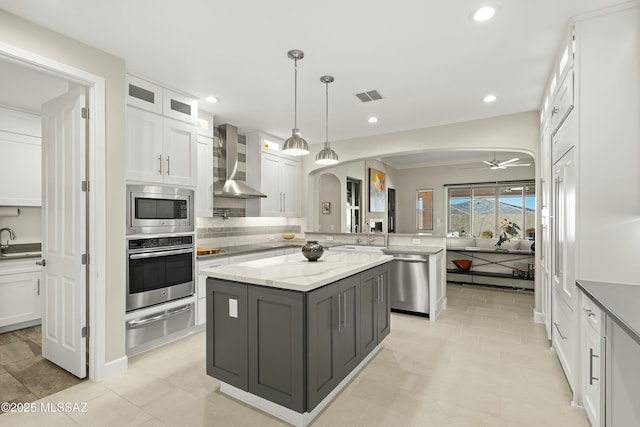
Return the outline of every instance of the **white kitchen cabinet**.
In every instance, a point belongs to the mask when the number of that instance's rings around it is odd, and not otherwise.
[[[0,154],[3,160],[0,170],[0,206],[41,206],[42,170],[41,163],[41,121],[40,116],[0,107]],[[20,185],[15,185],[16,180],[20,181]]]
[[[575,152],[573,148],[554,164],[553,171],[553,201],[552,238],[553,242],[552,253],[552,282],[559,295],[571,309],[575,311],[577,304],[577,297],[575,281],[575,227],[576,215],[575,211],[576,199],[576,173]]]
[[[197,130],[196,125],[198,114],[197,99],[169,90],[158,85],[131,75],[127,75],[127,122],[126,126],[127,168],[127,180],[132,181],[148,182],[158,184],[170,184],[180,186],[197,186]]]
[[[163,110],[163,88],[156,84],[129,74],[127,74],[127,104],[135,107],[159,114],[161,115]]]
[[[638,233],[636,198],[621,197],[617,188],[622,186],[626,194],[638,195],[640,187],[640,171],[637,166],[639,150],[640,130],[637,119],[640,115],[640,63],[636,54],[640,49],[640,4],[633,2],[574,18],[571,29],[572,38],[565,40],[549,81],[549,109],[541,108],[549,121],[554,98],[559,111],[566,111],[566,118],[562,121],[562,114],[553,120],[557,130],[551,129],[553,169],[552,194],[549,223],[551,227],[551,259],[541,260],[552,270],[553,344],[574,393],[574,401],[584,404],[595,425],[602,416],[597,414],[597,390],[583,390],[586,376],[584,369],[589,366],[585,351],[599,348],[596,335],[583,335],[580,325],[583,321],[574,283],[574,277],[587,277],[593,280],[614,283],[637,282],[637,266],[632,262],[620,262],[627,254],[639,252],[640,243],[628,237]],[[623,332],[616,334],[614,325],[612,334],[607,328],[606,351],[599,354],[606,362],[606,426],[640,425],[637,398],[629,397],[639,395],[640,374],[636,364],[640,357],[640,347]],[[575,356],[572,367],[571,350],[563,351],[572,345]],[[562,340],[556,326],[557,322],[566,340]],[[563,324],[574,322],[574,327],[562,328]],[[617,398],[611,396],[610,390],[617,391]],[[619,346],[610,344],[617,339]],[[609,349],[617,349],[617,356]],[[575,312],[571,320],[571,308]]]
[[[165,88],[163,91],[163,109],[162,111],[164,116],[188,123],[193,125],[197,125],[198,115],[198,100],[194,98],[175,92]]]
[[[15,133],[0,130],[0,150],[3,160],[0,170],[0,206],[41,206],[42,171],[41,164],[41,138]],[[19,185],[15,185],[18,180]]]
[[[581,307],[580,314],[581,343],[580,348],[581,378],[581,388],[582,404],[592,426],[597,427],[604,425],[603,418],[604,412],[602,408],[604,401],[605,358],[605,332],[604,328],[605,316],[601,309],[582,292],[580,292]]]
[[[278,217],[298,217],[300,213],[300,165],[299,160],[263,151],[260,157],[258,170],[253,170],[247,172],[247,184],[257,186],[248,178],[252,173],[260,176],[259,188],[267,197],[247,201],[247,212],[249,216]]]
[[[128,74],[127,75],[127,104],[142,109],[167,117],[195,125],[198,120],[198,100],[193,97],[163,87],[147,80]]]
[[[562,367],[570,387],[574,390],[576,365],[575,358],[575,353],[577,350],[577,342],[576,323],[574,320],[575,315],[573,311],[558,294],[558,290],[554,290],[552,304],[552,320],[553,324],[552,337],[552,345]]]
[[[127,144],[127,179],[131,181],[138,181],[165,184],[172,184],[184,186],[195,186],[197,181],[197,146],[196,129],[194,125],[161,116],[151,112],[127,106]]]
[[[42,314],[40,284],[41,268],[35,265],[34,259],[14,261],[3,261],[0,265],[0,331],[4,332],[15,329],[19,329],[31,325],[38,324]]]
[[[197,134],[195,126],[187,123],[176,120],[163,118],[163,150],[164,156],[163,160],[164,172],[164,183],[187,186],[196,186],[197,182]]]
[[[199,217],[213,217],[213,139],[198,134],[197,141],[197,163],[198,179],[196,191],[196,215]]]
[[[576,189],[575,180],[575,150],[571,149],[553,166],[552,229],[551,267],[552,273],[552,319],[553,323],[552,334],[552,345],[557,354],[570,386],[575,392],[576,356],[578,339],[576,309],[577,311],[577,289],[575,283],[575,193]]]
[[[196,319],[196,325],[201,325],[206,324],[206,283],[207,275],[200,272],[204,269],[208,269],[229,264],[229,257],[216,257],[215,259],[205,260],[197,260],[197,281],[196,294],[197,298]]]
[[[268,197],[247,200],[247,216],[300,217],[300,159],[278,152],[284,141],[262,132],[254,132],[247,135],[247,184],[262,191]]]

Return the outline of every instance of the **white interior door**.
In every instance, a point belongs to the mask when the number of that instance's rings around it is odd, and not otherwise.
[[[42,211],[43,231],[42,257],[45,262],[42,273],[43,287],[42,356],[81,378],[86,377],[86,339],[83,335],[83,329],[86,325],[86,268],[82,258],[86,251],[86,193],[82,191],[81,184],[86,178],[86,121],[82,117],[82,109],[85,105],[85,88],[77,87],[69,92],[44,104],[42,111],[42,164],[43,168]]]

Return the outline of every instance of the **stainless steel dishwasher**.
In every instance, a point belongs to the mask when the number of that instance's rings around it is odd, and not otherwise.
[[[391,266],[390,288],[391,298],[391,309],[404,312],[408,312],[428,316],[429,312],[429,268],[428,255],[420,254],[394,253],[385,252],[394,256]]]

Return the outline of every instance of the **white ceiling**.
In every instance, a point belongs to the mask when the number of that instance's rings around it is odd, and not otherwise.
[[[325,88],[318,78],[329,73],[336,79],[329,87],[330,107],[329,137],[332,141],[536,110],[541,103],[547,76],[571,16],[616,4],[622,0],[458,0],[454,1],[406,0],[399,2],[376,0],[328,0],[321,3],[297,0],[134,0],[32,0],[26,1],[0,0],[0,8],[125,59],[129,70],[201,98],[200,107],[216,114],[216,123],[233,123],[243,132],[260,130],[286,139],[293,128],[293,61],[286,57],[289,49],[302,49],[306,57],[298,63],[298,126],[309,143],[322,143],[325,138]],[[489,3],[499,7],[495,19],[484,23],[473,22],[470,16],[477,7]],[[373,89],[377,89],[386,99],[362,104],[353,94]],[[490,92],[499,98],[494,104],[484,104],[480,100]],[[222,99],[219,104],[208,104],[203,99],[210,94]],[[381,119],[374,126],[366,122],[371,114]]]

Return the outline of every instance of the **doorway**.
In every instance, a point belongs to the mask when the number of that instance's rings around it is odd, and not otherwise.
[[[98,379],[105,375],[104,350],[104,334],[105,326],[104,305],[99,297],[105,290],[104,275],[98,275],[97,271],[104,271],[104,242],[105,236],[104,223],[104,156],[95,155],[104,151],[104,104],[105,88],[104,79],[26,51],[0,44],[0,62],[16,64],[45,76],[54,76],[66,82],[68,87],[83,87],[83,91],[87,93],[87,103],[94,119],[85,132],[88,137],[90,149],[85,161],[94,166],[89,170],[88,176],[93,192],[89,196],[86,205],[92,207],[88,217],[86,213],[86,234],[93,237],[88,243],[86,253],[92,253],[91,265],[84,267],[87,278],[85,283],[90,284],[93,292],[80,300],[74,302],[86,309],[91,308],[88,320],[73,321],[78,332],[85,326],[92,326],[91,334],[83,345],[81,350],[85,357],[85,373],[87,360],[89,364],[89,378]],[[35,86],[28,91],[20,94],[25,99],[25,93],[40,93],[39,87]],[[83,330],[86,339],[87,329]]]

